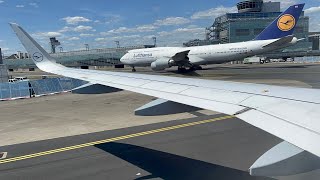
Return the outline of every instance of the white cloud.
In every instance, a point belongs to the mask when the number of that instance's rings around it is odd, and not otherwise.
[[[154,31],[159,27],[157,27],[153,25],[144,25],[140,26],[132,30],[136,30],[136,32],[150,32]]]
[[[191,19],[213,19],[217,17],[226,13],[230,13],[237,12],[237,8],[235,7],[228,7],[220,6],[218,7],[209,9],[204,11],[200,11],[195,13],[191,16]]]
[[[90,31],[96,31],[92,28],[94,27],[88,26],[86,26],[80,25],[76,27],[72,27],[66,26],[64,27],[60,30],[58,31],[62,33],[63,32],[73,32],[71,31],[76,32],[83,32],[88,31],[92,30]]]
[[[122,19],[123,18],[119,15],[112,14],[109,14],[105,15],[106,20],[106,24],[114,24],[120,22]]]
[[[34,7],[37,8],[39,7],[37,3],[33,2],[31,3],[29,3],[29,5]]]
[[[81,32],[80,37],[91,37],[96,35],[93,34],[88,34],[82,33]]]
[[[176,25],[180,25],[190,23],[190,20],[182,17],[170,17],[162,20],[158,20],[154,23],[155,25],[164,26]]]
[[[69,16],[61,19],[65,21],[66,21],[67,24],[75,25],[81,22],[91,22],[91,20],[84,17],[78,16],[71,17]]]
[[[62,35],[62,33],[58,32],[39,32],[32,35],[40,39],[42,39],[52,37],[61,37]]]
[[[109,38],[107,39],[114,40],[118,40],[125,39],[123,40],[132,39],[139,38],[142,36],[138,35],[134,34],[136,35],[119,36],[117,36]]]
[[[91,26],[83,26],[81,25],[74,28],[75,33],[76,32],[82,32],[89,31],[93,29]]]
[[[311,7],[305,10],[305,14],[310,17],[310,31],[313,32],[318,32],[320,28],[320,21],[319,17],[320,13],[320,6],[314,6],[316,7]]]
[[[106,38],[97,38],[94,40],[98,42],[102,41],[106,41]]]
[[[24,8],[26,6],[22,5],[16,5],[17,8]]]
[[[5,2],[6,1],[0,0],[0,4]]]
[[[204,34],[205,30],[204,28],[190,28],[186,27],[188,28],[179,28],[172,31],[164,31],[158,32],[158,35],[161,36],[175,36],[177,34],[191,34],[195,35]],[[192,40],[192,37],[185,37],[189,39],[191,38]]]
[[[65,32],[72,31],[73,28],[66,26],[64,27],[60,30],[59,31],[60,33]]]
[[[316,6],[318,7],[312,7],[305,10],[305,14],[309,14],[320,13],[320,6]]]
[[[141,38],[141,35],[137,34],[132,34],[134,35],[120,36],[116,36],[106,37],[102,38],[102,37],[94,39],[96,40],[94,41],[99,42],[99,44],[108,43],[112,42],[113,44],[114,42],[115,41],[119,41],[123,43],[121,44],[128,45],[135,45],[137,44],[132,43],[136,40]]]
[[[187,26],[189,27],[178,28],[171,31],[164,31],[158,32],[156,36],[159,38],[157,38],[158,43],[162,46],[181,46],[182,44],[183,43],[188,41],[192,39],[203,39],[205,35],[205,29],[194,26]]]
[[[190,33],[204,33],[205,31],[205,29],[203,28],[179,28],[173,31],[174,32],[181,33],[185,32]]]
[[[155,31],[158,27],[157,27],[153,25],[142,25],[134,28],[122,27],[121,27],[117,29],[113,29],[106,32],[102,32],[99,34],[106,36],[114,34],[127,33],[134,33],[141,32],[139,33],[146,32],[151,32]]]
[[[78,37],[72,37],[67,40],[73,41],[80,40],[80,38]]]

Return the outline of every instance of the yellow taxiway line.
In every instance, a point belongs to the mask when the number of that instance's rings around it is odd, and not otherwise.
[[[222,116],[224,117],[220,117],[212,119],[199,121],[188,123],[173,126],[152,130],[121,136],[102,140],[76,145],[45,151],[31,154],[14,157],[6,159],[0,160],[0,164],[2,164],[19,161],[47,155],[63,152],[78,149],[96,145],[111,142],[137,137],[142,136],[168,131],[187,127],[203,124],[209,123],[222,120],[230,119],[236,117],[234,116]]]

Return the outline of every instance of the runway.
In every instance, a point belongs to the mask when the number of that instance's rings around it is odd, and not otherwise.
[[[8,153],[6,158],[0,160],[0,179],[127,179],[228,179],[247,180],[274,179],[265,177],[254,177],[249,175],[248,169],[258,157],[282,140],[236,118],[220,114],[208,112],[193,112],[189,115],[183,114],[159,118],[160,117],[135,117],[131,115],[134,109],[151,100],[151,98],[132,93],[120,92],[122,93],[94,96],[77,96],[69,94],[40,98],[32,101],[34,107],[27,109],[28,100],[19,101],[0,104],[0,114],[4,114],[0,131],[0,135],[6,139],[7,145],[0,146],[0,151]],[[305,87],[320,88],[318,81],[320,72],[320,65],[288,64],[272,64],[268,65],[239,65],[235,66],[225,65],[210,67],[198,72],[196,78],[217,79]],[[315,172],[294,176],[273,178],[282,180],[293,179],[317,179],[319,172]],[[30,112],[34,113],[26,121],[22,114]],[[174,71],[159,73],[167,75],[176,75]],[[5,113],[10,109],[16,109],[15,114]],[[154,73],[144,69],[140,69],[144,73]],[[46,108],[50,108],[50,112],[43,114]],[[68,100],[76,103],[68,104]],[[26,133],[26,137],[19,137]],[[178,76],[191,76],[187,74]],[[110,104],[105,104],[106,100]],[[10,133],[10,137],[5,136]]]
[[[1,151],[8,151],[8,157],[0,162],[0,179],[78,179],[148,179],[152,178],[161,179],[268,179],[270,178],[253,177],[248,174],[247,169],[259,154],[281,141],[233,117],[222,115],[214,115],[156,124],[90,134],[29,143],[12,146],[2,147]],[[25,159],[21,156],[37,153],[46,152],[77,145],[98,141],[102,143],[95,143],[91,146],[83,146],[79,148],[53,153],[46,153]],[[105,138],[114,138],[113,142],[103,142]],[[131,136],[139,132],[145,135]],[[146,130],[154,133],[146,134]],[[263,143],[258,139],[264,139]],[[124,136],[128,138],[118,138]]]

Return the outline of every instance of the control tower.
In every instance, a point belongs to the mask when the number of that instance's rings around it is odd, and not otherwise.
[[[237,8],[239,13],[250,12],[260,12],[262,11],[263,3],[264,3],[263,0],[246,0],[248,1],[244,1],[237,3]]]
[[[50,40],[51,49],[51,53],[56,53],[56,47],[60,45],[60,42],[55,38],[57,37],[51,37]]]

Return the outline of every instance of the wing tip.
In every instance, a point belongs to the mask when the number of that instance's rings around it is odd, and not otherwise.
[[[14,22],[10,22],[8,23],[11,27],[15,26],[18,27],[20,26],[16,23]]]

